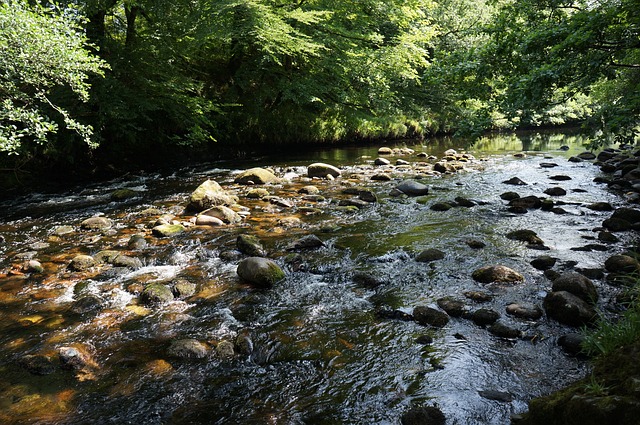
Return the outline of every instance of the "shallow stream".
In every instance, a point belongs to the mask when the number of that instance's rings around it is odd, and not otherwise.
[[[556,134],[483,139],[466,150],[476,158],[455,174],[424,173],[433,162],[410,153],[387,156],[393,165],[398,158],[410,163],[402,166],[373,166],[378,147],[339,148],[201,165],[166,174],[141,174],[52,194],[33,194],[0,204],[0,337],[0,423],[19,424],[399,424],[401,415],[413,406],[438,405],[450,424],[509,424],[511,414],[525,412],[529,399],[552,391],[586,374],[587,362],[565,355],[556,343],[559,336],[572,330],[545,317],[531,322],[506,315],[505,306],[514,302],[540,305],[552,283],[528,262],[544,253],[557,258],[556,270],[601,268],[605,258],[622,249],[624,241],[591,251],[572,250],[594,243],[596,229],[608,215],[585,208],[595,202],[622,203],[618,197],[593,181],[600,171],[590,162],[569,163],[568,158],[586,150],[579,137]],[[168,213],[187,223],[192,216],[183,212],[189,194],[208,177],[236,196],[249,213],[242,224],[216,227],[193,226],[171,239],[152,236],[149,224]],[[464,301],[467,309],[490,308],[500,312],[502,322],[521,331],[522,338],[500,339],[466,318],[453,318],[441,329],[381,316],[380,311],[412,312],[414,306],[433,306],[444,296]],[[287,277],[269,290],[254,289],[240,281],[235,272],[241,256],[235,251],[237,234],[255,234]],[[545,197],[543,190],[561,185],[568,193],[553,200],[562,202],[563,215],[538,209],[521,214],[510,213],[500,194],[509,191]],[[239,171],[256,166],[271,167],[283,181],[264,187],[291,205],[247,198],[248,187],[232,183]],[[149,283],[169,281],[180,278],[196,284],[195,294],[160,305],[142,305],[139,290]],[[82,272],[69,270],[68,264],[78,253],[91,255],[110,248],[141,260],[142,266],[133,268],[99,265]],[[475,268],[495,264],[505,265],[523,274],[526,282],[514,285],[481,285],[470,277]],[[209,348],[204,359],[177,358],[168,353],[172,340],[195,338]],[[86,348],[92,360],[81,371],[62,368],[57,357],[61,346]],[[374,191],[379,201],[360,208],[340,208],[338,200],[351,198],[343,189],[358,186]],[[389,196],[399,181],[413,177],[430,186],[429,196],[416,198]],[[322,161],[342,168],[342,176],[332,181],[306,179],[306,165]],[[452,140],[435,143],[408,142],[398,145],[441,158],[445,149],[465,149]],[[550,250],[542,252],[505,237],[509,230],[533,229]],[[115,223],[108,231],[81,231],[81,221],[100,214]],[[288,251],[290,243],[314,233],[325,245],[316,250]],[[434,212],[431,205],[459,197],[474,201],[475,206]],[[415,262],[415,255],[428,247],[444,251],[446,258],[428,263]],[[354,272],[366,272],[384,283],[372,289],[354,282]],[[616,292],[605,283],[595,280],[604,309]],[[215,351],[222,340],[235,343],[236,355],[227,358]],[[313,183],[323,198],[304,198],[297,190]],[[493,299],[481,303],[464,297],[469,290],[490,294]],[[131,250],[127,244],[132,234],[144,235],[146,246]],[[135,191],[134,196],[115,202],[111,193],[124,187]],[[22,269],[24,261],[36,258],[44,269],[41,273]],[[392,176],[389,182],[370,180],[373,170]],[[516,176],[529,184],[509,187],[501,182]],[[44,363],[24,367],[29,355],[36,355]],[[95,304],[79,305],[79,298],[90,294]],[[482,241],[486,247],[472,250],[467,241]],[[417,337],[431,336],[432,344],[417,343]],[[569,176],[567,181],[550,180],[555,175]],[[502,397],[486,397],[487,391],[494,391]]]

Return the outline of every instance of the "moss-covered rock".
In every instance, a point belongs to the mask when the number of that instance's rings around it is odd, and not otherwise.
[[[160,283],[150,283],[144,290],[141,295],[141,299],[143,303],[148,304],[158,304],[168,302],[173,300],[174,298],[173,292],[171,290],[167,285]]]
[[[164,224],[154,227],[152,230],[153,235],[159,237],[169,237],[174,236],[185,231],[185,227],[179,224]]]
[[[284,279],[285,275],[282,269],[273,261],[262,257],[249,257],[239,263],[237,270],[238,276],[245,282],[258,287],[268,288],[271,287],[280,280]]]

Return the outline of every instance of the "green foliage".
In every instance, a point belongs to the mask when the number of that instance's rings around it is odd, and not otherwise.
[[[492,40],[482,48],[482,62],[489,65],[486,80],[498,83],[499,96],[495,99],[499,107],[508,117],[526,125],[538,125],[541,117],[561,105],[569,106],[569,102],[579,102],[586,95],[592,95],[590,105],[578,109],[577,119],[584,119],[587,112],[591,118],[589,125],[601,136],[615,134],[617,141],[633,142],[637,136],[640,113],[639,83],[640,79],[640,19],[637,12],[640,5],[637,0],[591,2],[587,0],[539,1],[507,1],[486,29]]]
[[[79,136],[90,146],[96,146],[91,138],[92,127],[78,122],[65,107],[54,98],[56,92],[62,89],[69,89],[79,100],[87,102],[89,95],[89,85],[87,81],[89,75],[102,75],[105,65],[86,50],[86,39],[81,32],[80,23],[74,10],[63,11],[35,6],[30,7],[22,0],[10,0],[0,4],[0,119],[0,152],[11,154],[32,152],[36,146],[46,144],[62,125]]]
[[[627,309],[618,320],[612,321],[602,316],[594,329],[586,332],[586,337],[584,343],[584,348],[586,352],[592,355],[599,355],[606,356],[612,353],[620,347],[629,345],[640,339],[640,300],[636,295]],[[637,292],[640,288],[640,278],[636,277],[633,291]]]

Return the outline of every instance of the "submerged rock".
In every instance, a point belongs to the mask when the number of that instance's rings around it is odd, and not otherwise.
[[[266,288],[272,287],[276,283],[281,280],[284,279],[285,275],[281,268],[273,261],[262,257],[249,257],[249,258],[242,260],[237,267],[237,274],[242,280],[257,287]]]
[[[386,283],[383,279],[370,273],[362,271],[356,271],[353,275],[352,280],[357,284],[366,288],[373,289]]]
[[[199,216],[205,216],[214,217],[218,219],[227,224],[234,224],[242,222],[242,217],[232,209],[228,207],[220,205],[212,207],[201,212]]]

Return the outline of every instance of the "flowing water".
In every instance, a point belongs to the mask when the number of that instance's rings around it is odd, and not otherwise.
[[[586,374],[587,362],[563,355],[556,338],[571,330],[545,317],[532,322],[505,315],[505,306],[515,301],[540,305],[551,282],[528,262],[544,253],[560,259],[555,269],[596,268],[623,243],[607,247],[608,252],[571,250],[592,242],[605,215],[584,207],[600,200],[620,205],[621,200],[593,181],[599,170],[589,162],[575,163],[566,160],[585,149],[577,136],[549,135],[483,139],[467,150],[478,159],[456,174],[417,176],[432,189],[426,198],[393,198],[388,194],[402,178],[416,177],[415,165],[424,160],[413,155],[399,156],[411,165],[387,170],[394,180],[380,183],[364,177],[372,169],[377,147],[351,147],[264,157],[250,161],[206,164],[166,174],[142,174],[53,194],[33,194],[0,204],[0,273],[0,417],[2,423],[63,424],[399,424],[401,415],[413,406],[438,405],[450,424],[509,424],[511,414],[524,412],[530,399],[556,389]],[[160,239],[151,235],[149,224],[168,212],[187,222],[189,215],[180,215],[190,192],[209,177],[237,196],[251,213],[241,225],[216,227],[192,226],[176,237]],[[380,316],[380,310],[410,313],[416,305],[434,306],[445,295],[465,301],[468,309],[491,308],[501,313],[501,321],[522,331],[523,338],[500,339],[467,319],[454,318],[442,330]],[[286,271],[286,278],[270,289],[260,291],[238,281],[235,239],[241,232],[258,236],[270,255]],[[542,191],[558,184],[548,177],[563,174],[572,178],[559,184],[569,192],[561,198],[566,215],[537,210],[524,214],[510,214],[499,194],[513,190],[523,195],[545,196]],[[248,188],[233,184],[235,174],[253,166],[271,166],[283,181],[266,189],[293,204],[288,208],[245,197]],[[139,289],[150,282],[163,282],[183,278],[196,284],[196,294],[155,307],[139,303]],[[97,266],[80,273],[66,267],[76,254],[92,254],[111,248],[141,259],[142,268]],[[491,264],[502,264],[523,273],[526,283],[507,286],[477,284],[471,277],[472,270]],[[379,201],[357,210],[339,207],[336,200],[348,198],[341,190],[351,185],[365,187],[376,193]],[[204,359],[175,359],[168,350],[173,340],[194,338],[210,347]],[[81,371],[61,368],[57,357],[61,347],[85,347],[92,359]],[[334,181],[305,181],[306,164],[324,161],[343,168],[343,176]],[[551,251],[541,252],[504,237],[508,231],[534,229]],[[302,236],[313,233],[325,243],[322,248],[292,254],[286,247]],[[462,148],[452,140],[436,143],[406,142],[405,146],[440,157],[447,148]],[[113,220],[114,228],[104,232],[80,231],[80,221],[99,214]],[[478,206],[435,212],[429,206],[460,196],[475,200]],[[414,261],[415,255],[427,247],[445,251],[445,258],[428,264]],[[352,278],[356,271],[367,272],[385,283],[373,289],[358,285]],[[326,199],[303,201],[297,189],[314,183]],[[222,341],[235,342],[237,354],[230,358],[218,355],[215,348]],[[464,298],[465,291],[490,292],[494,299],[481,303]],[[143,234],[149,245],[132,251],[126,245],[132,234]],[[135,191],[135,197],[113,202],[110,193],[124,187]],[[45,268],[41,274],[22,270],[21,264],[32,257]],[[46,360],[41,368],[23,367],[30,354]],[[597,280],[604,308],[614,293]],[[515,175],[529,184],[515,188],[501,183]],[[510,395],[501,401],[481,396],[485,390]],[[79,309],[80,294],[93,296],[94,304]],[[484,241],[486,247],[477,251],[466,244],[469,239]],[[428,334],[434,341],[429,345],[418,344],[415,339]],[[540,166],[549,161],[559,165],[553,169]]]

